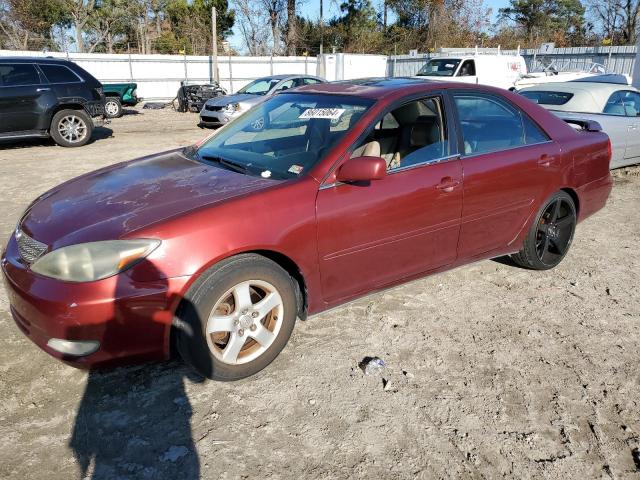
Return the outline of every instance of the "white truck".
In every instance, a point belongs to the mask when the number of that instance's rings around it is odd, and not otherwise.
[[[421,78],[443,80],[489,85],[507,89],[513,89],[515,82],[528,72],[524,58],[520,55],[487,54],[465,55],[449,55],[430,59],[418,72],[416,76]]]

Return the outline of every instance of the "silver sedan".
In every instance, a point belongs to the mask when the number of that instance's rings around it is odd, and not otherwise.
[[[640,163],[640,91],[630,85],[577,81],[569,82],[553,83],[520,89],[518,93],[546,108],[562,118],[573,119],[596,120],[611,139],[613,154],[610,166],[612,169]]]
[[[226,124],[244,112],[278,92],[301,86],[322,83],[326,83],[326,81],[318,77],[306,75],[277,75],[257,79],[246,85],[234,94],[212,98],[205,103],[200,113],[200,125],[204,127],[218,127]]]

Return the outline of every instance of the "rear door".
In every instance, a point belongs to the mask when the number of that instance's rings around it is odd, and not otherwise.
[[[452,97],[456,107],[461,135],[462,167],[464,179],[464,199],[458,256],[467,259],[483,256],[493,251],[504,250],[514,241],[559,173],[561,151],[558,146],[522,111],[501,97],[483,93],[453,92]]]
[[[42,115],[56,100],[48,85],[44,84],[35,65],[26,63],[0,63],[0,133],[20,132],[46,128],[41,121]]]
[[[622,100],[625,107],[625,112],[628,119],[627,134],[627,145],[625,155],[625,160],[629,163],[635,163],[640,161],[640,93],[633,91],[622,91]]]

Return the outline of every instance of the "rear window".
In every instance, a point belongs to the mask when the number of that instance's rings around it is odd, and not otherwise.
[[[81,80],[72,70],[65,66],[61,65],[43,64],[38,65],[47,78],[50,83],[69,83],[80,82]]]
[[[0,86],[12,87],[13,86],[21,86],[36,85],[41,83],[37,70],[32,64],[0,64]]]
[[[521,95],[528,99],[533,101],[538,104],[549,105],[563,105],[567,103],[574,95],[571,93],[551,91],[528,91],[524,92],[521,92]]]

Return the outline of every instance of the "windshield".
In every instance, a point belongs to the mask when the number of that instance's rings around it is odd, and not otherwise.
[[[310,170],[319,160],[323,158],[362,116],[375,101],[345,96],[309,94],[279,94],[256,106],[220,130],[197,150],[197,154],[200,160],[252,175],[258,175],[264,178],[285,179],[298,177]]]
[[[243,94],[266,95],[280,80],[276,79],[258,79],[246,85],[236,93]]]
[[[432,59],[424,66],[420,70],[416,75],[419,76],[453,76],[460,62],[460,59]]]

